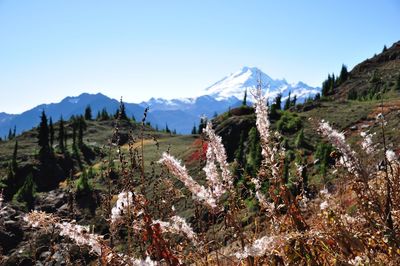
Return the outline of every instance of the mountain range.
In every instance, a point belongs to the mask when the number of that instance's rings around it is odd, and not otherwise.
[[[243,67],[242,69],[225,77],[211,86],[203,90],[196,97],[190,98],[172,99],[152,98],[147,101],[139,103],[125,103],[126,112],[129,117],[134,116],[137,118],[141,118],[146,107],[150,107],[147,120],[153,125],[161,129],[168,125],[169,129],[174,129],[179,133],[190,133],[194,125],[197,125],[201,116],[211,117],[216,113],[221,113],[226,111],[231,108],[241,105],[246,90],[249,92],[256,88],[259,80],[266,85],[263,89],[270,100],[280,92],[284,101],[290,92],[292,96],[296,95],[298,102],[302,102],[307,98],[311,97],[320,92],[320,88],[312,87],[302,82],[290,84],[284,79],[274,79],[267,75],[257,68]],[[100,93],[96,94],[84,93],[76,97],[66,97],[60,103],[43,104],[35,107],[20,114],[14,114],[0,113],[0,136],[6,136],[10,129],[16,128],[16,132],[20,133],[33,127],[37,126],[40,121],[40,114],[44,110],[48,116],[52,118],[55,123],[62,116],[67,119],[74,115],[82,114],[85,108],[90,105],[94,116],[99,111],[104,108],[110,113],[115,113],[119,106],[119,101],[110,98]],[[252,102],[252,95],[248,92],[248,102]]]

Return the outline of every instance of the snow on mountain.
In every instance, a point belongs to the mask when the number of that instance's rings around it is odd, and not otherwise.
[[[201,116],[212,117],[215,113],[219,114],[233,108],[241,105],[244,94],[247,89],[248,93],[248,102],[251,102],[253,98],[249,91],[257,87],[258,80],[261,79],[264,90],[271,102],[278,93],[282,94],[283,103],[290,92],[292,96],[296,95],[297,102],[301,102],[310,97],[320,92],[320,88],[314,88],[302,82],[290,84],[284,79],[274,79],[267,75],[257,68],[244,67],[240,70],[231,74],[202,91],[197,97],[173,99],[152,98],[148,101],[137,104],[125,103],[128,116],[142,117],[144,108],[150,106],[148,120],[153,125],[163,129],[168,123],[169,129],[174,129],[179,133],[189,133],[194,125],[198,125]],[[17,133],[24,131],[38,125],[40,121],[40,113],[44,110],[49,117],[52,117],[54,122],[59,119],[61,115],[66,119],[73,115],[82,114],[86,106],[90,105],[94,115],[105,107],[109,113],[115,113],[119,105],[119,101],[107,97],[99,93],[95,94],[84,93],[75,97],[67,97],[59,103],[47,104],[43,104],[36,107],[21,114],[15,115],[0,113],[0,136],[4,136],[10,128],[17,127]]]
[[[294,84],[290,84],[284,79],[274,79],[255,67],[244,67],[240,70],[231,74],[204,90],[201,94],[205,95],[209,95],[219,100],[224,100],[235,96],[238,99],[242,99],[246,90],[249,92],[257,87],[258,81],[261,80],[264,92],[269,99],[273,99],[278,93],[282,93],[282,98],[286,99],[290,91],[292,96],[296,95],[297,99],[304,100],[309,97],[311,97],[320,92],[320,88],[314,88],[302,82],[299,82]],[[247,97],[251,101],[253,98],[250,92]]]

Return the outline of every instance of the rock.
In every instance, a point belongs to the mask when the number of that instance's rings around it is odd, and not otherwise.
[[[8,206],[7,206],[2,209],[2,215],[0,219],[0,246],[3,252],[7,253],[11,250],[17,247],[18,244],[22,241],[24,234],[22,227],[22,219],[18,219],[19,216],[16,210]]]

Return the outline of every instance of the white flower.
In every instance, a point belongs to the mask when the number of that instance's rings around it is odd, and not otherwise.
[[[368,134],[365,132],[361,132],[360,134],[363,139],[361,143],[361,146],[364,151],[368,154],[371,154],[374,150],[374,146],[372,140],[372,134]]]
[[[166,166],[172,174],[174,174],[191,192],[196,199],[204,203],[212,208],[217,208],[216,200],[213,196],[210,190],[205,188],[205,187],[200,185],[189,176],[185,167],[181,165],[179,161],[178,161],[172,156],[165,152],[164,152],[159,162]]]
[[[194,244],[197,244],[197,236],[196,234],[190,226],[182,217],[178,216],[173,216],[170,218],[171,222],[167,222],[158,220],[153,221],[153,224],[159,224],[162,231],[167,232],[178,234],[183,233],[188,238],[193,241]]]
[[[386,157],[389,162],[392,162],[397,160],[397,156],[393,150],[389,150],[389,148],[386,152]]]
[[[361,176],[361,168],[356,156],[355,152],[351,150],[350,146],[345,142],[345,137],[343,133],[340,133],[332,128],[329,123],[322,120],[319,125],[319,130],[332,144],[334,146],[340,151],[341,155],[340,160],[339,158],[339,163],[343,166],[351,173],[356,176]]]
[[[254,241],[254,243],[250,246],[246,246],[243,251],[235,253],[236,258],[240,259],[244,259],[250,256],[255,257],[263,256],[264,255],[269,251],[273,250],[274,246],[273,244],[276,238],[268,236],[265,236],[261,238]]]
[[[329,205],[327,201],[325,201],[320,204],[320,209],[323,210],[329,207]]]
[[[113,223],[122,218],[126,212],[127,208],[132,208],[133,204],[133,193],[129,191],[130,192],[122,192],[118,195],[118,199],[114,207],[112,208],[111,213],[111,222]]]

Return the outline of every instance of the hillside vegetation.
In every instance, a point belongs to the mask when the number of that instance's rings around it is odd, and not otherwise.
[[[122,102],[117,116],[105,114],[94,119],[87,113],[53,125],[43,112],[38,127],[0,143],[0,170],[2,193],[0,228],[1,261],[3,265],[292,265],[398,265],[400,261],[400,164],[399,157],[400,93],[399,42],[357,66],[350,72],[344,67],[337,77],[329,75],[321,94],[300,104],[290,97],[282,104],[282,94],[267,102],[262,93],[262,82],[252,92],[256,102],[249,107],[245,98],[241,107],[231,109],[209,120],[202,118],[198,128],[194,127],[191,135],[176,135],[167,128],[156,131],[146,121],[147,109],[140,122],[127,118]]]

